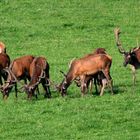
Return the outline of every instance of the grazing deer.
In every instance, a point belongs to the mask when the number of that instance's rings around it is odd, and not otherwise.
[[[125,49],[123,48],[119,38],[119,36],[121,32],[119,28],[116,28],[114,31],[115,36],[116,44],[120,53],[123,54],[124,58],[124,63],[123,63],[126,68],[127,64],[130,64],[131,66],[132,73],[133,77],[133,87],[134,87],[136,79],[136,69],[139,69],[140,67],[140,47],[136,47],[131,49],[129,52],[125,51]]]
[[[80,78],[81,89],[82,95],[84,95],[86,90],[86,85],[85,80],[87,75],[88,76],[93,75],[99,72],[103,72],[110,86],[112,94],[113,94],[112,83],[111,85],[110,68],[112,63],[112,59],[109,55],[105,54],[100,54],[96,55],[90,54],[82,58],[78,59],[72,61],[68,72],[65,76],[65,77],[62,82],[59,86],[59,91],[60,91],[62,96],[66,95],[67,89],[74,80],[78,77]],[[102,92],[101,95],[103,94]]]
[[[99,86],[100,92],[100,96],[104,95],[103,94],[104,88],[105,88],[107,84],[107,80],[103,73],[101,72],[99,72],[93,75],[88,75],[86,76],[85,81],[87,89],[88,89],[89,86],[90,92],[91,93],[92,93],[92,89],[93,81],[95,86],[96,92],[97,94],[98,92],[97,84]],[[98,48],[91,54],[95,55],[100,54],[107,54],[105,49],[103,48]],[[80,78],[76,78],[75,81],[76,85],[80,87],[81,86],[80,83]],[[110,77],[112,80],[111,76]]]
[[[3,94],[3,98],[6,99],[7,99],[7,96],[8,98],[10,92],[14,85],[15,87],[15,95],[17,98],[17,83],[18,81],[23,79],[27,85],[27,79],[30,80],[29,70],[30,66],[30,65],[32,62],[34,58],[32,55],[26,55],[28,56],[23,56],[14,60],[10,65],[8,69],[6,69],[7,73],[8,73],[8,77],[6,82],[1,88],[1,90]]]
[[[30,66],[30,70],[29,72],[31,79],[29,84],[25,86],[25,90],[28,95],[28,99],[29,98],[31,99],[33,95],[35,95],[37,99],[37,95],[34,94],[35,90],[38,86],[41,83],[46,92],[44,96],[46,99],[46,97],[50,98],[51,96],[51,94],[49,84],[49,65],[47,61],[44,57],[36,57],[33,61]]]

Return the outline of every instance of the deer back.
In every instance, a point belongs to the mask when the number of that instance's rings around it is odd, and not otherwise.
[[[89,55],[86,57],[82,58],[78,60],[77,61],[73,67],[75,67],[75,71],[76,75],[80,75],[83,74],[88,75],[93,74],[106,68],[106,67],[110,67],[110,66],[112,62],[112,60],[110,56],[105,54],[100,54],[96,55]]]
[[[13,72],[16,77],[22,77],[20,76],[25,75],[25,73],[29,73],[30,65],[32,62],[34,58],[34,57],[30,55],[26,55],[28,56],[25,56],[15,59],[11,65],[11,67],[10,67],[12,72]]]

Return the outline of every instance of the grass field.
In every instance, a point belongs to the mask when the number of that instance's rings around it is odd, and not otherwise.
[[[1,95],[0,108],[0,139],[9,140],[15,139],[32,140],[47,140],[99,140],[135,140],[140,139],[140,78],[140,72],[137,70],[137,79],[135,89],[132,89],[132,75],[129,66],[126,68],[122,66],[123,58],[119,53],[115,44],[113,31],[115,27],[119,26],[122,31],[121,39],[124,47],[127,50],[136,46],[136,40],[140,40],[140,0],[80,0],[29,0],[0,0],[0,40],[6,44],[7,52],[12,60],[18,57],[29,54],[37,56],[45,56],[50,64],[50,73],[51,79],[57,83],[61,82],[63,78],[62,74],[58,71],[62,70],[67,73],[69,61],[74,58],[79,58],[91,52],[98,47],[104,47],[113,58],[113,62],[111,70],[111,75],[113,79],[115,95],[112,97],[108,89],[105,90],[104,96],[101,97],[94,95],[95,96],[87,95],[81,98],[80,89],[73,84],[68,88],[68,96],[63,98],[51,88],[52,92],[52,99],[43,99],[43,90],[41,86],[40,87],[41,94],[37,100],[28,101],[26,93],[19,93],[17,101],[15,98],[14,91],[12,91],[7,101],[3,101]]]

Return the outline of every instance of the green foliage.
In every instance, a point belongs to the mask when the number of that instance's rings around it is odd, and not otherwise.
[[[17,101],[15,98],[14,91],[12,91],[8,100],[6,101],[1,100],[0,105],[0,139],[8,140],[11,139],[42,139],[56,140],[75,139],[89,140],[94,139],[117,139],[140,139],[139,131],[140,127],[139,117],[140,113],[140,101],[139,86],[140,82],[139,77],[139,71],[137,74],[137,80],[135,89],[132,89],[132,77],[130,69],[122,67],[123,58],[119,53],[115,45],[113,30],[118,26],[121,28],[122,32],[121,39],[124,47],[127,51],[132,47],[136,46],[136,40],[140,38],[140,13],[140,0],[87,0],[33,0],[0,0],[0,40],[6,44],[8,54],[9,54],[12,60],[20,56],[30,54],[37,56],[45,56],[50,64],[50,71],[51,79],[57,83],[61,82],[63,77],[59,71],[62,70],[67,72],[69,63],[71,59],[81,57],[91,52],[98,47],[104,47],[113,58],[113,62],[111,70],[111,74],[113,79],[115,95],[111,97],[110,92],[107,88],[103,97],[87,95],[81,98],[80,91],[73,83],[68,90],[68,96],[63,98],[57,93],[52,91],[52,99],[43,99],[43,90],[41,86],[40,87],[41,94],[37,100],[28,101],[25,93],[19,93]]]

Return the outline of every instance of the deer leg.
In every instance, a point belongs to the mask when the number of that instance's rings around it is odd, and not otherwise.
[[[90,90],[90,94],[92,95],[93,84],[93,80],[91,79],[89,84]]]
[[[27,98],[30,100],[31,100],[32,96],[32,95],[33,94],[29,93]]]
[[[131,65],[131,67],[133,78],[133,88],[134,88],[136,81],[136,71],[135,67]]]
[[[100,96],[102,96],[107,83],[107,80],[105,79],[103,79],[101,80],[102,84],[101,82],[101,87]]]
[[[18,93],[17,88],[17,83],[15,83],[15,95],[17,99],[17,91]]]
[[[87,87],[87,83],[85,83],[85,76],[83,74],[81,77],[80,75],[81,83],[81,90],[82,96],[84,96],[87,88],[85,87]]]
[[[0,85],[2,85],[3,84],[1,74],[0,77]]]
[[[38,85],[36,88],[37,94],[40,94]]]
[[[94,77],[94,82],[96,93],[97,94],[98,94],[97,81],[96,77],[95,79]]]
[[[99,88],[99,92],[97,91],[97,93],[99,93],[101,92],[102,86],[102,80],[97,78],[97,80],[96,78],[97,84]],[[98,88],[96,89],[98,90]]]
[[[28,79],[24,78],[24,82],[27,86],[27,80]]]
[[[47,78],[46,81],[47,89],[48,97],[51,98],[51,94],[50,89],[49,80]]]
[[[3,99],[6,100],[8,97],[8,95],[3,95]]]
[[[45,97],[50,98],[51,98],[51,94],[50,89],[48,84],[49,84],[48,80],[46,79],[42,79],[42,85],[46,93],[45,92],[44,98],[47,98]]]
[[[90,94],[92,94],[92,81],[93,83],[92,79],[85,79],[86,87],[86,92],[87,92],[89,88]]]
[[[100,96],[102,96],[105,88],[106,83],[106,79],[103,79],[102,82],[101,91],[100,92]]]
[[[5,72],[3,74],[2,72],[2,76],[5,82],[7,79],[8,74]]]
[[[35,89],[35,92],[33,92],[36,99],[38,99],[37,93]],[[37,87],[38,87],[38,86],[37,85]]]
[[[110,75],[108,71],[102,71],[107,80],[109,86],[111,91],[112,95],[114,94],[113,91],[112,80]]]
[[[2,72],[0,70],[0,85],[2,85],[3,84],[2,79]]]

